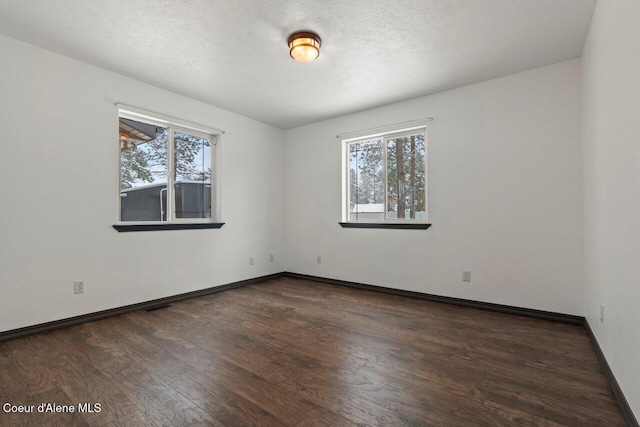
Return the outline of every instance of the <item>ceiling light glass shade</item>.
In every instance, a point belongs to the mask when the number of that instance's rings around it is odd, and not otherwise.
[[[320,51],[321,40],[316,34],[308,32],[301,32],[299,33],[295,33],[290,36],[288,41],[291,57],[297,61],[302,62],[311,62],[318,58]]]

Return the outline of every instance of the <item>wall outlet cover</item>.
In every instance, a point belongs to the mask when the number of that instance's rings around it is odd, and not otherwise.
[[[74,294],[77,294],[84,293],[84,281],[74,281]]]

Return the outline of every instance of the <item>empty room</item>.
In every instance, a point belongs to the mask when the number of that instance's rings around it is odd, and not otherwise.
[[[0,398],[0,426],[511,426],[638,426],[640,407],[640,227],[640,3],[636,0],[410,0],[402,1],[56,0],[0,1]]]

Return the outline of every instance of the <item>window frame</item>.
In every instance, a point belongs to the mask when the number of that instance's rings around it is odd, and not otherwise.
[[[177,229],[188,228],[192,225],[196,228],[203,228],[196,225],[220,225],[204,228],[218,228],[224,223],[221,223],[220,182],[221,175],[220,148],[224,131],[206,126],[201,125],[117,103],[118,109],[118,119],[123,118],[133,120],[167,129],[167,221],[122,221],[121,200],[121,152],[119,144],[117,152],[118,158],[117,163],[118,167],[117,180],[117,221],[114,227],[119,231],[124,231],[128,227],[133,231],[157,230],[165,227],[169,229]],[[174,167],[175,151],[174,132],[184,133],[198,137],[208,138],[211,142],[211,165],[212,169],[211,178],[210,194],[211,206],[210,218],[175,218],[175,172]]]
[[[341,139],[342,147],[342,212],[340,226],[350,228],[416,228],[425,229],[429,227],[428,178],[428,137],[426,124],[406,128],[392,129],[382,132],[360,135]],[[425,183],[424,189],[425,211],[425,218],[415,219],[407,218],[387,219],[388,189],[388,173],[387,144],[389,140],[415,135],[423,132],[425,151],[424,167]],[[349,158],[351,145],[381,138],[383,147],[384,205],[384,215],[382,220],[372,221],[355,221],[350,219],[350,203],[351,195]]]

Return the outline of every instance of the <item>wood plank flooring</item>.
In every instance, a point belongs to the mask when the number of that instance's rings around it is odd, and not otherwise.
[[[413,426],[625,426],[588,338],[582,327],[288,278],[283,278],[180,302],[154,312],[141,311],[0,344],[0,404],[35,405],[36,414],[0,412],[0,425],[121,426],[184,426],[193,425],[236,426],[348,426],[364,425]],[[44,402],[75,406],[75,413],[37,413],[37,406]],[[78,413],[78,403],[99,403],[102,411]]]

